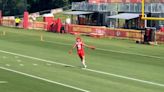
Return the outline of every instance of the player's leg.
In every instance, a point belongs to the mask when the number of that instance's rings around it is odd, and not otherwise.
[[[84,51],[79,51],[78,54],[82,64],[85,69],[87,67],[85,63],[85,56]]]
[[[85,56],[83,55],[81,60],[84,67],[85,69],[87,66],[85,62]]]
[[[81,54],[79,54],[79,56],[82,66],[83,66],[85,65],[81,62],[83,62],[83,58]]]
[[[81,61],[82,66],[85,68],[87,67],[85,63],[85,56],[81,54],[79,54],[79,57]]]

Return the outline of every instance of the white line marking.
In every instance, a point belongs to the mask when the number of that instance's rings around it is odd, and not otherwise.
[[[29,56],[16,53],[6,51],[2,50],[0,50],[0,52],[4,53],[18,56],[26,58],[30,58],[31,59],[45,62],[55,64],[66,66],[75,67],[75,66],[62,63],[52,61],[39,58]]]
[[[149,81],[147,81],[139,79],[129,77],[115,74],[111,73],[104,72],[102,71],[94,70],[87,68],[85,69],[84,70],[93,72],[107,75],[111,76],[115,76],[116,77],[125,79],[130,80],[131,80],[143,83],[148,84],[159,86],[164,87],[164,84],[157,83]]]
[[[14,57],[17,59],[20,57],[16,56]]]
[[[50,66],[52,65],[47,63],[47,64],[45,65]]]
[[[20,66],[24,66],[24,64],[19,64]]]
[[[12,72],[26,76],[37,79],[51,83],[56,84],[70,88],[81,91],[86,92],[91,92],[87,90],[86,90],[76,87],[65,84],[54,81],[47,79],[36,76],[25,73],[11,69],[3,67],[0,67],[0,69],[6,70]]]
[[[124,54],[135,55],[145,57],[155,58],[160,59],[164,59],[163,57],[156,56],[143,54],[134,53],[124,52],[120,51],[110,50],[100,48],[96,48],[99,50],[111,52]]]
[[[10,64],[6,64],[6,66],[12,66]]]
[[[17,60],[17,62],[23,62],[21,60]]]
[[[119,78],[130,80],[138,82],[147,84],[152,85],[163,87],[164,87],[164,84],[154,82],[138,79],[134,78],[121,75],[110,73],[105,72],[91,69],[87,68],[89,69],[84,69],[84,70],[97,73],[106,75],[111,76],[113,76]],[[35,60],[44,61],[42,62],[47,62],[55,64],[64,66],[68,66],[75,67],[75,66],[67,64],[55,62],[53,61],[42,59],[34,57],[23,55],[11,52],[0,50],[0,52],[4,53],[18,56],[31,59]]]
[[[0,84],[9,83],[6,81],[0,81]]]
[[[1,57],[4,59],[7,59],[7,57],[5,56]]]
[[[37,66],[39,64],[33,64],[33,66]]]
[[[145,57],[156,58],[160,59],[164,59],[163,57],[156,56],[150,55],[148,55],[136,53],[125,52],[121,51],[111,50],[99,48],[96,48],[96,50],[98,50],[110,52],[119,53],[124,54],[135,55]],[[72,44],[68,44],[57,42],[47,41],[43,41],[45,42],[57,44],[61,45],[72,46]]]

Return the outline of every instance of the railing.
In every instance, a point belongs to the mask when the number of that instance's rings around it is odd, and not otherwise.
[[[141,3],[101,3],[97,4],[84,2],[73,2],[72,5],[72,10],[77,10],[90,11],[105,12],[113,11],[124,12],[141,12]],[[145,6],[145,12],[156,13],[164,13],[164,3],[146,3]]]
[[[117,10],[117,6],[116,3],[110,4],[106,3],[98,4],[93,4],[85,2],[73,2],[72,5],[72,10],[78,10],[91,11],[97,11],[101,12],[112,11],[116,11]]]
[[[141,3],[142,0],[88,0],[89,3]],[[156,3],[160,2],[164,3],[164,1],[162,0],[144,0],[144,2],[148,3],[152,2],[150,3]]]

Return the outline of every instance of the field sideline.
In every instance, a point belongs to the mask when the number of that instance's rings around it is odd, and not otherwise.
[[[86,69],[81,69],[78,57],[77,57],[75,49],[73,55],[69,55],[68,51],[71,47],[71,46],[75,41],[75,37],[67,34],[63,35],[40,31],[27,30],[3,27],[0,27],[0,85],[0,89],[4,92],[54,92],[163,92],[164,90],[164,66],[164,45],[155,46],[143,45],[135,44],[135,42],[128,40],[111,39],[107,38],[99,39],[87,37],[82,37],[87,44],[93,45],[98,48],[94,51],[86,48],[86,56],[88,68]],[[44,41],[40,41],[40,34],[43,34]],[[5,30],[6,34],[2,35]]]

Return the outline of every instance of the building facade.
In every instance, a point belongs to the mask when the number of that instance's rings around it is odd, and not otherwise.
[[[87,16],[87,20],[90,20],[90,22],[97,22],[94,24],[101,26],[112,25],[113,20],[114,21],[116,26],[119,27],[119,25],[123,26],[123,25],[127,24],[132,26],[136,24],[137,22],[140,23],[144,21],[140,20],[140,18],[137,18],[129,20],[125,20],[125,22],[124,24],[119,24],[123,22],[119,22],[123,20],[118,21],[118,19],[110,19],[106,17],[110,16],[115,15],[122,13],[136,13],[141,14],[141,0],[87,0],[83,2],[73,2],[72,5],[72,10],[75,11],[84,11],[95,12],[89,16],[88,14]],[[164,17],[164,0],[145,0],[145,13],[147,17]],[[148,20],[150,21],[146,21],[146,26],[149,27],[155,27],[159,28],[161,24],[162,26],[164,23],[163,21],[158,21]],[[134,28],[139,28],[140,24],[139,24]],[[87,23],[89,23],[88,21]],[[144,23],[143,25],[145,25]],[[144,22],[145,24],[145,21]],[[128,24],[129,23],[131,24]]]

